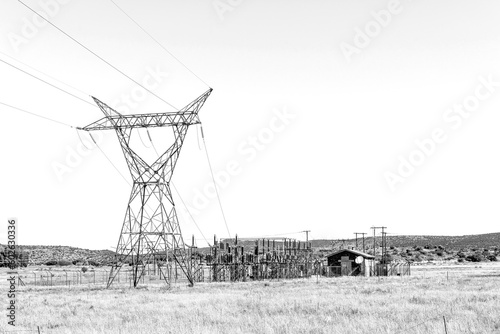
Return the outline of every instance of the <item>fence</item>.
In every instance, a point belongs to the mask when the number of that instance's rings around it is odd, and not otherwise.
[[[214,264],[210,265],[202,264],[191,267],[194,282],[208,282],[239,281],[276,279],[288,279],[308,277],[313,272],[312,265],[285,263],[274,263],[262,264]],[[84,272],[80,270],[66,270],[54,268],[50,270],[28,271],[18,271],[18,282],[19,286],[64,286],[69,287],[77,285],[107,285],[110,273],[110,269],[97,269]],[[144,273],[141,277],[140,283],[164,282],[166,274],[170,283],[187,283],[188,281],[180,267],[174,265],[167,268],[163,268],[163,274],[152,265],[148,265],[144,267]],[[113,280],[113,284],[125,284],[132,285],[134,276],[131,269],[127,267],[122,267]]]
[[[350,276],[358,274],[355,270],[348,272],[340,266],[324,266],[311,263],[282,263],[273,262],[269,263],[249,264],[199,264],[192,267],[192,273],[194,282],[246,281],[253,280],[284,279],[292,279],[309,277],[313,274],[329,277],[344,276]],[[107,285],[110,269],[98,268],[84,272],[80,270],[67,270],[61,269],[29,271],[19,271],[19,285],[42,286],[66,286],[70,287],[74,285]],[[410,275],[410,263],[394,263],[392,264],[377,264],[369,268],[371,276],[399,276]],[[156,281],[160,282],[166,279],[154,265],[147,265],[143,268],[144,273],[141,277],[141,283],[152,282]],[[162,269],[167,276],[170,283],[179,283],[188,282],[180,267],[174,265]],[[115,277],[113,283],[133,284],[133,274],[130,267],[122,267]]]
[[[342,274],[342,270],[341,266],[327,266],[325,267],[324,268],[324,276],[328,277],[332,277],[341,276]]]
[[[437,320],[442,321],[442,325],[444,329],[444,334],[448,334],[448,325],[446,316],[436,316],[438,317],[429,318],[415,325],[410,326],[402,327],[393,334],[399,334],[408,333],[409,330],[415,329],[426,325]],[[49,329],[42,330],[38,325],[36,329],[31,330],[27,329],[13,330],[0,330],[0,334],[17,333],[35,333],[42,334]]]
[[[406,276],[411,274],[411,266],[409,262],[403,263],[392,263],[388,264],[378,263],[371,267],[370,268],[370,276]]]
[[[37,333],[39,334],[44,333],[40,330],[42,329],[38,326],[37,325],[37,329],[31,329],[33,330],[28,329],[10,330],[4,330],[0,329],[0,333],[2,334],[7,333]]]
[[[278,279],[289,279],[309,277],[313,272],[312,264],[294,263],[287,263],[269,262],[271,263],[247,264],[211,264],[198,266],[196,270],[193,270],[195,281],[200,282],[240,281],[255,280]]]
[[[101,269],[86,272],[75,270],[51,270],[27,272],[19,272],[18,277],[18,282],[20,286],[65,286],[69,287],[77,285],[106,285],[108,281],[110,271],[105,269]],[[128,270],[121,270],[117,275],[114,282],[119,283],[125,283],[130,284],[132,276],[132,272]],[[152,275],[151,274],[143,276],[142,282],[153,280],[160,280],[159,275]]]

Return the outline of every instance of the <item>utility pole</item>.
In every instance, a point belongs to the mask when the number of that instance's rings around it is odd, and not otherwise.
[[[373,249],[373,255],[376,256],[376,229],[382,229],[382,233],[383,233],[385,228],[387,228],[388,227],[381,226],[379,227],[371,227],[372,230],[373,228],[373,244],[374,242]],[[382,241],[383,243],[383,240]]]
[[[358,247],[358,235],[362,235],[362,242],[363,248],[363,252],[365,252],[365,237],[366,233],[356,232],[354,233],[356,237],[356,250]]]
[[[307,278],[308,276],[308,275],[309,269],[308,271],[309,263],[309,252],[312,251],[312,246],[310,250],[309,247],[309,241],[308,243],[309,237],[308,238],[309,234],[312,231],[308,230],[306,230],[301,232],[307,233],[306,234],[306,262],[305,273]]]
[[[382,229],[382,262],[385,263],[387,262],[387,253],[386,238],[387,232],[384,232]]]
[[[383,262],[386,263],[387,261],[388,254],[387,243],[388,233],[383,230],[387,227],[383,227],[382,230],[382,242]]]

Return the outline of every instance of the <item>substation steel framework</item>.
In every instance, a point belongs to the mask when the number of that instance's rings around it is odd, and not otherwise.
[[[189,127],[200,123],[198,113],[212,91],[211,88],[185,107],[176,112],[124,115],[119,113],[104,103],[93,97],[105,117],[80,129],[90,131],[115,130],[133,180],[133,185],[116,251],[117,258],[111,269],[107,284],[108,289],[125,263],[131,263],[133,284],[135,288],[144,274],[146,266],[150,263],[155,263],[158,267],[160,274],[168,285],[170,284],[171,263],[175,262],[179,266],[191,285],[193,284],[193,273],[183,239],[170,187],[171,178]],[[173,144],[150,165],[146,162],[129,146],[132,130],[136,128],[151,128],[153,127],[171,127],[175,138]]]

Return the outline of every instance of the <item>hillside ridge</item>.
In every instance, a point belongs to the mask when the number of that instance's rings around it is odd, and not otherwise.
[[[394,259],[413,261],[452,260],[467,259],[474,256],[478,259],[485,258],[499,254],[500,242],[500,232],[473,235],[451,236],[414,235],[388,235],[387,242],[387,247]],[[79,264],[106,265],[113,261],[115,253],[109,250],[93,250],[69,246],[20,245],[23,252],[29,253],[31,265],[38,265],[59,262],[67,264]],[[356,240],[352,239],[314,239],[310,241],[313,249],[313,254],[317,257],[321,257],[332,251],[344,248],[355,248],[362,251],[362,239],[358,237],[358,244],[356,248]],[[254,240],[242,239],[237,243],[250,251],[255,244]],[[365,237],[365,251],[373,254],[373,237]],[[376,253],[380,252],[380,239],[379,235],[376,239]],[[199,253],[209,253],[209,247],[198,248]],[[3,249],[5,245],[0,245],[0,263],[3,259]],[[229,238],[223,242],[231,242]]]

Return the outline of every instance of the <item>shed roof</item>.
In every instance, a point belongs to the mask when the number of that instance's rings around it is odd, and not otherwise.
[[[342,249],[326,255],[327,258],[335,255],[346,251],[362,257],[368,259],[374,259],[376,258],[372,255],[355,250],[349,249]]]

